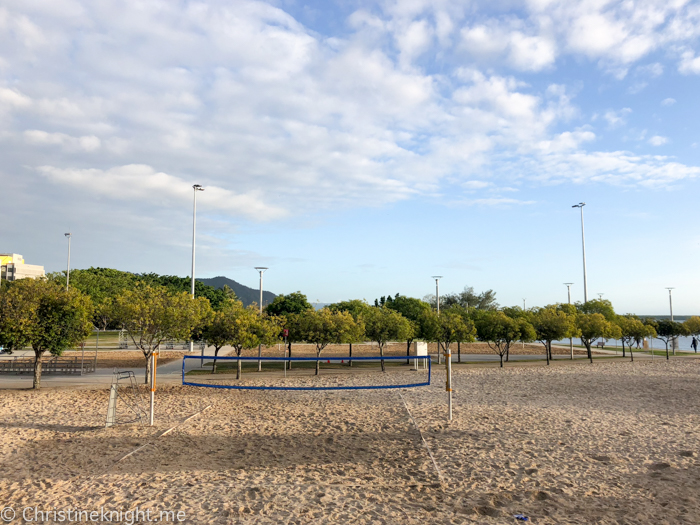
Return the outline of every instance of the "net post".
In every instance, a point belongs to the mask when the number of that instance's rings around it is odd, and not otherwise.
[[[451,376],[451,352],[450,348],[446,344],[446,351],[444,355],[446,360],[446,390],[448,394],[448,400],[449,420],[451,421],[453,417],[452,414],[452,399]]]
[[[156,369],[158,350],[158,346],[155,351],[151,355],[151,381],[150,404],[150,426],[154,426],[154,397],[156,386]],[[183,361],[184,364],[184,358]]]

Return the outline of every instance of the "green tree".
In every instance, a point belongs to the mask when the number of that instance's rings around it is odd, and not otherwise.
[[[621,331],[618,325],[606,319],[604,315],[600,313],[579,313],[576,318],[576,327],[579,332],[581,341],[587,349],[587,355],[591,363],[593,362],[591,346],[598,339],[619,338],[621,335]]]
[[[384,348],[387,342],[392,341],[401,341],[413,338],[413,326],[408,319],[404,317],[398,312],[386,307],[374,307],[365,318],[365,333],[371,340],[377,342],[380,350],[380,356],[384,357]],[[382,371],[385,371],[385,364],[382,358],[381,363]]]
[[[410,347],[415,338],[420,337],[420,324],[419,319],[424,313],[429,312],[431,308],[429,304],[419,299],[410,297],[402,296],[397,293],[393,300],[387,303],[387,307],[399,313],[411,322],[412,329],[409,333],[411,337],[406,339],[406,355],[410,357]],[[411,361],[407,359],[407,365]]]
[[[496,310],[499,306],[496,300],[496,293],[491,289],[476,295],[473,287],[465,286],[462,292],[455,294],[447,294],[441,298],[441,307],[448,308],[455,305],[458,305],[468,310],[474,309],[479,310]],[[435,299],[432,295],[431,305],[435,305]]]
[[[114,314],[115,318],[131,340],[142,352],[146,361],[146,371],[145,382],[149,382],[152,353],[167,339],[189,340],[196,329],[202,325],[211,312],[210,302],[204,297],[193,299],[188,292],[173,292],[162,286],[155,286],[139,283],[131,290],[126,290],[114,299]]]
[[[629,314],[624,316],[618,316],[617,323],[620,329],[620,338],[623,350],[623,357],[625,357],[625,344],[627,344],[630,352],[631,359],[633,362],[633,343],[639,344],[645,337],[655,337],[656,333],[653,327],[646,325],[635,316]]]
[[[352,367],[352,347],[353,343],[362,341],[365,335],[364,330],[365,330],[364,319],[372,307],[362,300],[349,300],[328,305],[328,309],[334,312],[346,312],[350,314],[358,325],[358,330],[355,331],[357,338],[355,339],[349,340],[349,358],[348,366]]]
[[[460,313],[457,308],[451,308],[441,312],[439,316],[435,315],[435,320],[430,323],[432,327],[430,340],[438,343],[443,348],[446,353],[450,353],[449,351],[452,343],[473,342],[476,334],[476,329],[472,321]]]
[[[692,336],[696,337],[696,338],[700,336],[700,317],[696,316],[692,316],[683,323],[686,334]],[[694,349],[697,354],[697,345]]]
[[[663,319],[658,321],[656,326],[657,338],[661,340],[665,343],[667,361],[669,358],[669,343],[678,337],[685,334],[685,327],[681,323],[667,319]]]
[[[576,336],[577,334],[575,322],[575,316],[570,315],[554,306],[551,305],[543,308],[538,308],[531,312],[529,317],[532,325],[535,331],[535,339],[542,343],[545,349],[547,364],[549,365],[552,355],[551,345],[553,341]]]
[[[588,314],[598,313],[604,316],[607,321],[612,322],[616,322],[617,316],[610,301],[608,300],[594,299],[584,303],[576,303],[576,307],[581,313]]]
[[[318,311],[310,310],[296,316],[295,320],[300,339],[316,345],[316,357],[320,358],[321,352],[330,344],[344,344],[359,337],[361,332],[361,326],[355,321],[350,313],[341,311],[333,312],[326,307]],[[319,375],[320,362],[317,358],[315,375]]]
[[[287,295],[282,294],[277,296],[270,304],[265,307],[265,310],[268,315],[275,316],[304,313],[309,310],[313,310],[313,306],[308,301],[306,296],[300,292],[294,292]]]
[[[278,318],[265,315],[261,316],[258,307],[254,305],[245,308],[240,301],[233,301],[224,306],[225,316],[228,322],[225,331],[226,343],[233,347],[237,357],[241,357],[242,350],[246,348],[252,348],[261,344],[268,346],[278,341],[281,328],[280,322]],[[241,361],[237,359],[237,379],[241,378],[242,365]]]
[[[282,294],[277,296],[270,304],[265,307],[265,311],[268,315],[280,318],[284,328],[289,332],[286,338],[288,356],[292,357],[292,343],[304,342],[300,332],[300,320],[303,314],[314,309],[305,295],[298,291],[287,295]],[[293,364],[289,362],[288,366],[290,370]]]
[[[237,322],[240,317],[250,316],[253,309],[245,309],[239,300],[230,300],[225,302],[218,311],[214,311],[208,318],[202,331],[202,335],[208,345],[214,347],[216,357],[222,347],[227,345],[234,346],[237,351],[242,349],[241,341],[245,344],[250,342],[247,335],[241,337],[241,327]],[[245,324],[246,328],[253,327],[249,329],[259,339],[262,344],[271,344],[279,338],[280,324],[276,318],[265,318],[255,320],[259,324],[251,323]],[[216,359],[213,360],[212,373],[216,373]],[[240,379],[240,370],[237,375]]]
[[[481,341],[487,342],[488,346],[500,357],[500,366],[503,367],[503,357],[508,354],[511,344],[516,341],[521,337],[521,323],[517,320],[507,316],[504,312],[488,310],[480,313],[475,319],[477,338]]]
[[[112,326],[113,319],[112,308],[113,299],[125,290],[132,288],[137,280],[136,274],[105,268],[91,268],[86,270],[76,269],[71,271],[70,286],[79,290],[90,297],[94,306],[94,325],[104,330]],[[47,275],[48,279],[64,287],[66,283],[66,272],[56,272]]]
[[[80,343],[85,340],[94,328],[91,321],[93,307],[90,298],[75,288],[68,290],[54,282],[42,279],[22,279],[0,290],[0,344],[10,351],[30,346],[34,352],[34,372],[33,389],[40,389],[43,357],[46,351],[55,356],[60,356],[64,350]]]

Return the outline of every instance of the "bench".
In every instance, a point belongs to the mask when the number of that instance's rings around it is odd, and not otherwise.
[[[603,349],[605,345],[605,343],[604,341],[600,341],[596,343],[596,345],[597,347]]]

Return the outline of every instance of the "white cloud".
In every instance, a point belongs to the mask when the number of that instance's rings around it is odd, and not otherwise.
[[[648,141],[650,145],[656,146],[660,146],[665,144],[668,143],[668,138],[662,136],[656,135],[651,137]]]
[[[676,100],[672,98],[665,98],[661,103],[662,106],[670,106],[676,103]]]
[[[24,132],[25,140],[32,144],[59,145],[65,147],[70,150],[74,150],[79,149],[88,152],[94,151],[99,149],[101,145],[100,139],[94,135],[75,137],[62,133],[50,133],[39,130],[28,130]]]
[[[468,53],[482,62],[487,62],[502,55],[507,63],[517,70],[522,71],[540,71],[549,67],[554,63],[557,52],[555,42],[546,36],[525,34],[521,32],[494,24],[493,26],[478,25],[471,27],[466,27],[461,30],[462,48]]]
[[[0,103],[7,106],[17,108],[23,108],[29,106],[31,103],[31,99],[18,91],[4,88],[0,88]]]
[[[470,180],[462,183],[462,187],[469,190],[476,190],[485,188],[491,185],[488,181],[474,180]]]
[[[620,181],[603,173],[607,155],[592,129],[582,126],[570,87],[533,74],[544,69],[556,72],[556,59],[566,53],[626,66],[637,49],[647,49],[643,35],[658,35],[659,27],[679,11],[661,9],[661,19],[612,6],[552,1],[547,8],[527,3],[525,13],[497,19],[485,14],[467,19],[454,2],[417,0],[386,4],[352,14],[346,33],[329,37],[306,29],[282,9],[262,2],[242,0],[234,6],[217,0],[204,4],[136,4],[130,0],[119,6],[75,0],[67,15],[50,15],[38,4],[18,4],[12,8],[41,30],[45,43],[0,30],[0,45],[14,75],[0,80],[0,111],[3,115],[0,148],[14,158],[13,173],[23,173],[23,166],[44,166],[39,172],[51,182],[116,200],[138,188],[133,200],[148,192],[178,206],[190,198],[191,180],[208,182],[211,207],[228,216],[240,213],[253,219],[283,217],[315,210],[377,206],[443,191],[446,184],[469,191],[503,191],[517,178],[539,183],[551,162],[567,165],[584,180]],[[626,184],[643,184],[647,177],[657,180],[663,163],[682,171],[673,158],[657,162],[653,171],[647,158],[625,159]],[[586,43],[596,35],[588,25],[601,17],[614,33],[596,47]],[[622,126],[631,109],[604,111],[609,126]],[[565,28],[578,19],[578,48],[569,42]],[[640,68],[648,77],[659,69],[653,64]]]
[[[138,201],[165,206],[188,206],[192,198],[193,186],[189,182],[162,172],[157,172],[148,165],[125,165],[107,170],[91,169],[62,169],[49,166],[39,166],[38,171],[51,182],[67,185],[80,190],[119,200]],[[285,216],[283,210],[276,206],[265,204],[258,193],[239,194],[214,186],[206,186],[204,193],[199,196],[199,200],[208,207],[228,215],[243,215],[262,221],[275,219]]]
[[[643,76],[646,76],[654,78],[661,76],[664,72],[664,68],[662,64],[657,62],[637,67],[637,73]]]
[[[603,117],[608,123],[610,127],[617,127],[626,124],[626,117],[633,111],[629,108],[624,108],[619,111],[610,110],[606,111]]]
[[[678,69],[680,73],[685,74],[700,74],[700,57],[695,57],[694,52],[692,51],[685,51],[681,56],[681,61]]]

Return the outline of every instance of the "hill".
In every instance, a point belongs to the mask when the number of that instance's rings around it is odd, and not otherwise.
[[[213,287],[217,289],[222,289],[224,285],[228,285],[235,293],[238,298],[246,307],[254,302],[258,304],[260,295],[258,289],[254,289],[241,284],[233,280],[223,276],[218,276],[213,278],[197,278],[196,280],[205,285]],[[267,291],[263,291],[263,307],[273,301],[277,294]]]

